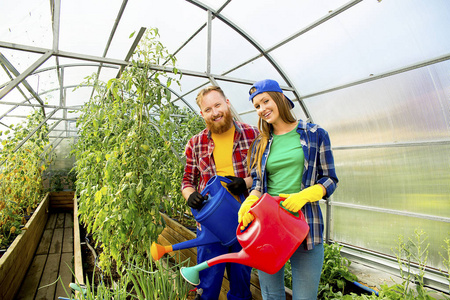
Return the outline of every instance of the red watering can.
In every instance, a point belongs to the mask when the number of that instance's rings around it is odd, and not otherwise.
[[[238,226],[236,231],[237,239],[242,247],[242,251],[235,253],[230,253],[218,256],[193,267],[182,267],[181,272],[182,276],[190,283],[194,285],[199,285],[199,272],[202,270],[217,264],[227,262],[238,263],[258,269],[270,274],[274,274],[280,270],[306,237],[309,231],[309,227],[302,212],[294,213],[289,211],[282,206],[282,197],[273,197],[268,194],[264,194],[252,207],[250,211],[256,218],[243,230],[241,230],[242,223]]]
[[[201,193],[204,196],[208,196],[200,210],[191,209],[193,215],[197,222],[201,223],[201,230],[197,238],[176,244],[165,246],[160,245],[153,242],[151,246],[151,255],[154,260],[159,260],[165,253],[188,248],[195,247],[212,243],[219,242],[226,246],[230,246],[235,243],[237,239],[236,234],[236,228],[238,224],[238,218],[237,214],[241,204],[228,191],[221,182],[229,183],[232,181],[222,176],[213,176],[209,181]],[[244,196],[240,195],[241,201],[245,200]]]

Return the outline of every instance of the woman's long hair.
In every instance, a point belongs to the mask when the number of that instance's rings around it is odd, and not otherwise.
[[[259,116],[258,127],[260,134],[257,139],[255,139],[250,148],[251,150],[251,155],[248,155],[248,165],[250,169],[249,172],[256,166],[259,177],[262,178],[261,169],[261,163],[263,154],[266,147],[268,143],[273,126],[265,121]],[[286,123],[293,123],[297,121],[291,110],[290,104],[283,94],[278,92],[266,92],[272,99],[276,103],[281,119]],[[254,93],[253,88],[250,91],[250,93]],[[255,152],[253,149],[256,144]],[[259,141],[258,145],[255,143]]]

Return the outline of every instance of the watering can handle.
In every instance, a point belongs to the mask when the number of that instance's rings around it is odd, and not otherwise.
[[[279,202],[280,207],[281,207],[288,212],[294,216],[298,218],[299,217],[299,213],[297,212],[290,211],[290,210],[283,206],[283,204],[284,200],[283,200]]]
[[[277,203],[278,201],[279,207],[280,207],[292,215],[297,218],[300,218],[300,214],[297,212],[293,212],[289,210],[285,207],[284,208],[283,203],[286,198],[276,197],[275,196]],[[243,232],[248,229],[253,222],[252,220],[245,228],[242,223],[242,222],[242,220],[238,226],[238,231],[239,229],[242,233]],[[258,203],[258,201],[253,204],[252,207]],[[250,210],[249,213],[252,213]],[[261,198],[260,199],[261,201]]]
[[[230,183],[233,182],[229,179],[225,177],[216,175],[214,176],[219,180],[226,183]],[[204,196],[209,192],[208,185],[202,190],[201,195]],[[245,202],[245,198],[243,194],[240,194],[239,197],[241,201],[241,204],[244,200]]]

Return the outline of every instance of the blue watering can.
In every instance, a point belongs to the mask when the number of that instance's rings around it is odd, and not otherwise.
[[[192,213],[197,222],[201,224],[200,230],[197,238],[172,245],[164,246],[157,244],[154,241],[151,246],[151,255],[154,260],[158,260],[166,253],[178,250],[185,249],[218,242],[225,246],[232,246],[237,240],[236,233],[236,229],[238,225],[238,211],[240,207],[240,203],[236,199],[222,184],[222,182],[229,183],[232,181],[222,176],[213,176],[208,182],[201,194],[208,197],[204,202],[202,207],[198,210],[191,208]],[[240,197],[241,203],[246,199],[241,193]]]

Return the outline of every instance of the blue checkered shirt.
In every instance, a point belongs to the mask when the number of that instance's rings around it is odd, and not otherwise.
[[[333,193],[337,186],[338,180],[335,171],[334,160],[328,133],[318,125],[299,120],[297,131],[300,136],[300,140],[304,153],[304,166],[301,185],[301,189],[303,189],[319,183],[325,187],[327,192],[324,198],[326,199]],[[323,233],[324,225],[322,213],[318,202],[308,203],[301,209],[310,228],[310,231],[305,240],[305,246],[308,250],[313,248],[315,244],[323,243]],[[258,175],[256,167],[251,170],[251,174],[253,179],[253,184],[251,190],[257,190],[262,194],[267,193],[267,178],[266,165],[273,139],[271,135],[267,146],[263,154],[261,168],[262,178]],[[255,157],[256,146],[260,141],[259,137],[255,142],[252,149],[252,158]]]

